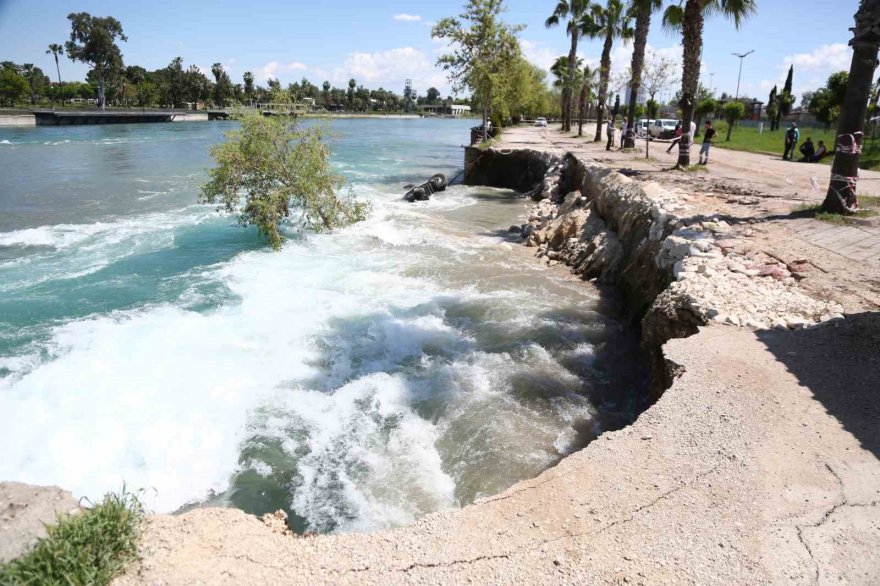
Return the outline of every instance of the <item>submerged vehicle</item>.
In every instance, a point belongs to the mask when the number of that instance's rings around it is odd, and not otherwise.
[[[428,200],[433,193],[445,190],[448,185],[448,179],[443,173],[434,174],[427,182],[416,186],[411,184],[403,187],[410,190],[404,195],[404,199],[409,202]]]

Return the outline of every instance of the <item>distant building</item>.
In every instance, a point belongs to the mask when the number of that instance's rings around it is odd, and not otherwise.
[[[422,106],[422,110],[427,113],[433,113],[438,115],[442,115],[454,117],[459,117],[465,115],[469,115],[471,111],[471,107],[466,105],[454,105],[456,104],[448,105],[441,104],[437,105],[428,105]]]

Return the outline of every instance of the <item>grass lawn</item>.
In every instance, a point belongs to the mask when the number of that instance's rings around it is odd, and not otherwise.
[[[758,133],[756,128],[739,127],[734,129],[730,141],[726,141],[726,125],[723,125],[714,144],[716,147],[742,151],[775,154],[781,158],[784,148],[784,140],[785,128],[771,132],[765,127],[764,133]],[[872,170],[880,170],[880,141],[868,137],[865,141],[860,161],[860,168]],[[835,134],[834,130],[827,133],[821,129],[811,128],[800,128],[800,139],[797,149],[809,136],[817,146],[819,140],[824,141],[826,146],[829,150],[833,149]],[[830,156],[823,159],[821,163],[830,165],[834,157]],[[795,152],[796,159],[802,156],[799,152]]]

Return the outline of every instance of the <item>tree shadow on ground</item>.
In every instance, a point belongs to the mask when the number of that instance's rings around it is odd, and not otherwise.
[[[757,332],[758,338],[767,348],[814,396],[861,444],[863,448],[880,458],[880,368],[880,312],[866,312],[849,316],[843,322],[793,331],[770,330]]]

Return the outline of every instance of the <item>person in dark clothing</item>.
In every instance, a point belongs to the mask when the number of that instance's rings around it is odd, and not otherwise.
[[[667,153],[671,152],[674,147],[680,143],[682,134],[683,134],[683,129],[681,121],[678,121],[675,128],[674,133],[674,137],[668,149],[667,148]]]
[[[817,149],[811,161],[812,162],[818,162],[829,154],[823,140],[819,140]]]
[[[799,150],[803,156],[799,161],[802,162],[813,162],[815,154],[815,147],[811,139],[811,137],[807,137],[806,141],[801,146]]]
[[[708,164],[711,142],[717,132],[714,129],[710,120],[706,120],[702,144],[699,155],[700,157],[699,164],[704,165]]]

